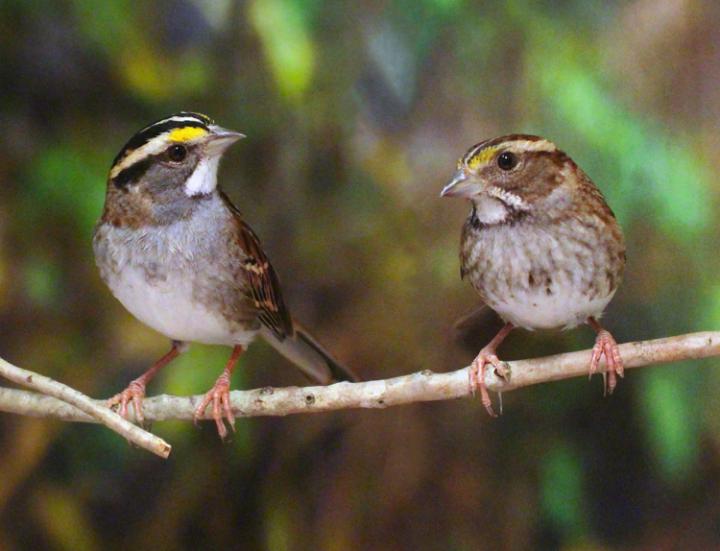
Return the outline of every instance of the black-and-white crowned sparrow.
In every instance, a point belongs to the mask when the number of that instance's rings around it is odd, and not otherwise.
[[[229,400],[230,376],[242,352],[259,334],[313,379],[321,383],[353,378],[351,372],[339,364],[303,329],[292,319],[284,302],[278,278],[256,235],[217,184],[218,165],[223,152],[244,135],[219,127],[204,114],[181,112],[145,127],[131,138],[116,157],[109,174],[104,211],[95,231],[93,243],[96,260],[102,277],[117,299],[139,320],[172,340],[172,348],[145,373],[109,401],[126,416],[128,403],[133,403],[138,419],[142,422],[142,403],[147,382],[191,342],[231,346],[233,350],[224,370],[195,412],[196,420],[212,402],[214,420],[221,438],[228,433],[222,417],[233,427],[234,419]]]

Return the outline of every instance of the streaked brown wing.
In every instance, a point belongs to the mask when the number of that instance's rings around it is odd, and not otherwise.
[[[259,312],[258,318],[266,326],[281,340],[294,334],[292,320],[283,300],[277,275],[264,252],[257,236],[247,223],[243,220],[240,212],[224,193],[219,191],[223,200],[233,214],[238,225],[238,242],[246,256],[243,260],[242,265],[248,284],[248,295]]]

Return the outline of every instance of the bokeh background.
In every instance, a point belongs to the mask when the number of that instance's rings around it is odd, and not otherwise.
[[[437,198],[458,157],[473,143],[502,133],[531,132],[549,137],[569,153],[602,188],[626,232],[629,256],[625,282],[606,314],[606,324],[621,342],[720,327],[719,181],[720,137],[720,4],[713,0],[541,1],[478,2],[447,0],[323,2],[319,0],[1,1],[0,9],[0,354],[10,361],[66,382],[97,398],[115,394],[167,349],[167,341],[132,318],[100,283],[89,242],[102,206],[107,170],[118,149],[140,126],[181,109],[200,111],[249,136],[230,151],[221,169],[221,183],[259,234],[281,278],[290,310],[365,379],[384,378],[424,369],[449,370],[466,365],[499,325],[489,315],[461,334],[452,325],[479,302],[468,283],[459,280],[458,239],[467,204]],[[332,550],[717,549],[720,540],[720,360],[706,360],[631,371],[611,398],[602,398],[600,379],[578,379],[513,392],[504,397],[504,416],[492,421],[475,399],[389,409],[241,420],[232,442],[220,443],[211,424],[159,423],[152,428],[175,446],[168,462],[132,447],[102,427],[0,415],[0,549],[205,549]],[[149,386],[149,393],[200,394],[214,382],[230,350],[196,345]],[[248,351],[234,379],[235,388],[302,384],[304,379],[268,346],[259,342]],[[507,360],[590,347],[594,335],[589,328],[558,334],[513,333],[501,350]]]

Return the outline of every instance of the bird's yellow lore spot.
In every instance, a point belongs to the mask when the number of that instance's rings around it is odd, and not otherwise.
[[[500,148],[498,147],[489,147],[484,149],[483,149],[473,156],[470,159],[468,163],[469,168],[475,169],[491,160],[495,154]]]
[[[203,128],[189,126],[173,129],[168,136],[169,140],[175,142],[186,142],[207,134],[209,132]]]

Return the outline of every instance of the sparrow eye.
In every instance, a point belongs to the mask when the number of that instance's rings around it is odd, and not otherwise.
[[[181,162],[186,158],[187,154],[187,148],[182,145],[172,145],[167,151],[167,155],[170,160],[174,162]]]
[[[516,167],[518,163],[518,159],[516,155],[510,152],[506,151],[497,156],[497,165],[501,170],[508,171]]]

